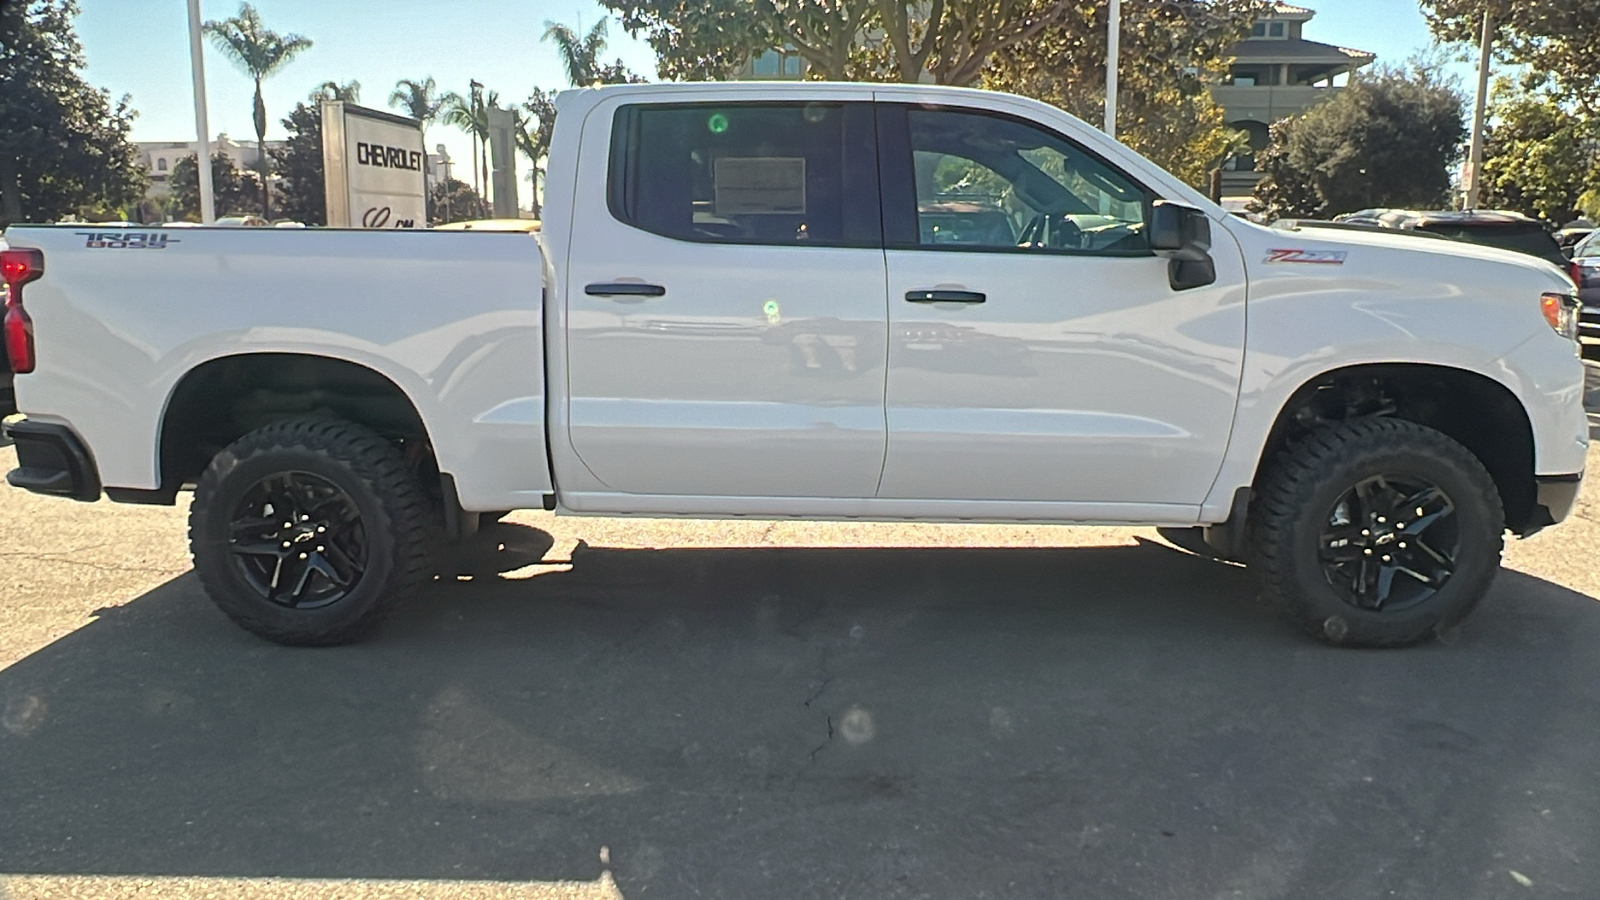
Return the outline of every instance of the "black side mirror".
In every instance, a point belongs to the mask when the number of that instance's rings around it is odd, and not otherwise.
[[[1211,245],[1211,221],[1202,210],[1163,200],[1152,202],[1149,232],[1150,247],[1155,254],[1169,259],[1169,282],[1174,290],[1184,290],[1214,283],[1216,279],[1215,267],[1209,252]]]

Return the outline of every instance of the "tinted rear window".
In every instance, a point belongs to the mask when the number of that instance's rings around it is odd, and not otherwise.
[[[864,103],[723,104],[635,105],[619,109],[613,131],[610,206],[617,219],[664,236],[690,241],[788,245],[881,246],[872,109]]]
[[[1417,229],[1472,243],[1520,252],[1554,262],[1559,265],[1564,263],[1564,257],[1553,236],[1537,226],[1465,226],[1458,224],[1425,225]]]

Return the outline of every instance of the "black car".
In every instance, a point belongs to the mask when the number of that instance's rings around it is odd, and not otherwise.
[[[1459,211],[1419,211],[1387,209],[1373,209],[1336,217],[1335,221],[1353,225],[1389,228],[1433,234],[1467,242],[1525,253],[1551,262],[1559,267],[1566,268],[1568,261],[1554,237],[1539,221],[1515,212],[1481,210]]]

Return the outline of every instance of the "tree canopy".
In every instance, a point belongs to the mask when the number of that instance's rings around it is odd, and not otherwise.
[[[599,84],[639,83],[644,80],[627,69],[620,58],[609,64],[602,63],[600,58],[607,46],[607,20],[601,19],[582,37],[570,26],[547,20],[542,40],[555,43],[570,84],[577,87],[587,87]]]
[[[1519,82],[1506,79],[1498,81],[1492,98],[1482,174],[1483,206],[1514,210],[1561,225],[1581,215],[1600,215],[1600,116],[1578,113],[1554,91],[1546,78],[1531,75]]]
[[[102,215],[136,202],[148,182],[137,150],[128,139],[135,115],[127,96],[113,104],[109,94],[88,84],[80,74],[85,61],[71,21],[78,11],[75,0],[35,0],[0,4],[0,225],[23,221],[52,221],[71,214]]]
[[[1421,0],[1421,7],[1434,35],[1444,41],[1476,44],[1480,40],[1483,12],[1491,12],[1495,25],[1494,52],[1503,61],[1529,67],[1532,71],[1549,76],[1555,94],[1581,107],[1588,115],[1600,115],[1600,3],[1595,0]]]
[[[1431,65],[1415,61],[1407,66],[1378,68],[1298,118],[1285,119],[1272,126],[1270,146],[1259,156],[1259,167],[1265,176],[1257,187],[1253,208],[1273,216],[1324,218],[1365,208],[1380,207],[1438,208],[1448,203],[1451,185],[1450,168],[1465,137],[1464,97],[1459,87]]]
[[[1244,37],[1264,5],[1257,0],[1124,0],[1119,73],[1118,139],[1198,188],[1205,184],[1209,171],[1242,146],[1240,136],[1226,125],[1222,109],[1211,99],[1209,87],[1225,77],[1233,44]],[[1085,3],[1031,39],[995,53],[983,77],[984,86],[1043,99],[1097,125],[1103,120],[1108,11],[1103,3]]]
[[[629,34],[642,35],[657,53],[659,76],[673,80],[718,79],[730,77],[759,52],[788,45],[807,60],[814,75],[827,80],[920,81],[925,76],[941,84],[975,84],[991,55],[1031,38],[1095,0],[602,0],[603,4],[618,14]]]
[[[315,91],[309,98],[313,103],[298,103],[281,122],[287,133],[284,144],[271,150],[274,164],[279,174],[278,212],[280,216],[309,225],[325,225],[327,220],[325,177],[321,133],[321,111],[315,102],[320,98]]]
[[[421,80],[405,79],[399,80],[389,98],[389,105],[393,108],[403,109],[407,115],[423,123],[424,128],[432,124],[441,111],[442,101],[434,78],[430,76]]]
[[[258,177],[254,172],[240,170],[226,152],[218,150],[212,156],[212,169],[214,207],[218,216],[259,214],[258,204],[260,189]],[[173,167],[169,183],[171,191],[172,212],[180,218],[196,222],[200,221],[200,203],[197,164],[198,154],[192,154],[178,160]]]

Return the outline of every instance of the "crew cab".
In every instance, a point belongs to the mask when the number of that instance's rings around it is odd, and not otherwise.
[[[333,644],[365,635],[426,576],[433,546],[470,535],[482,517],[527,507],[581,515],[1141,524],[1162,526],[1208,554],[1246,561],[1287,616],[1321,640],[1359,646],[1408,645],[1455,626],[1482,598],[1498,568],[1504,534],[1529,535],[1569,514],[1584,471],[1587,441],[1573,284],[1559,268],[1519,253],[1386,233],[1263,227],[1231,216],[1177,179],[1078,119],[1042,103],[999,93],[930,86],[759,83],[613,86],[561,94],[539,232],[11,227],[3,270],[13,296],[4,321],[23,418],[8,427],[19,457],[11,485],[77,499],[172,504],[187,490],[194,566],[210,598],[245,628],[285,644]]]

